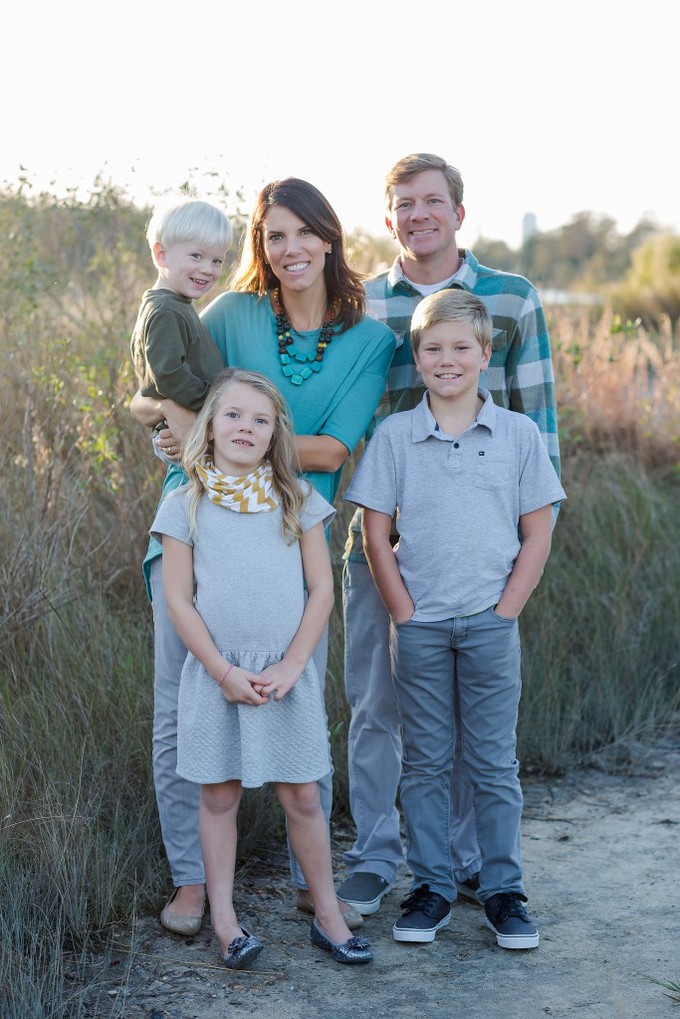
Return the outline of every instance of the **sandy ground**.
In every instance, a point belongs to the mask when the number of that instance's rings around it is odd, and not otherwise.
[[[121,952],[103,975],[90,1015],[154,1019],[211,1019],[246,1016],[258,1019],[364,1019],[387,1016],[396,1019],[568,1019],[680,1019],[680,1007],[648,978],[680,982],[680,908],[677,901],[680,870],[680,739],[670,738],[653,746],[627,747],[623,762],[611,753],[596,765],[555,779],[525,778],[523,842],[529,909],[541,932],[541,946],[535,951],[509,951],[498,948],[478,906],[457,900],[450,925],[429,945],[395,944],[390,930],[410,881],[407,871],[360,930],[374,942],[375,962],[363,967],[341,966],[308,942],[309,920],[293,908],[283,858],[271,868],[241,875],[237,901],[241,920],[268,944],[251,970],[235,973],[221,966],[207,920],[198,938],[187,940],[162,932],[156,917],[141,918],[132,929],[120,930]],[[344,877],[339,854],[350,842],[350,831],[334,832],[338,879]]]

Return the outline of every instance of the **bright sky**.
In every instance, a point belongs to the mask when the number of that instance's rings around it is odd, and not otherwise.
[[[680,233],[677,34],[668,0],[487,0],[477,3],[407,0],[297,0],[292,4],[262,0],[221,0],[204,4],[138,0],[35,0],[7,7],[0,23],[4,40],[0,77],[3,101],[0,181],[16,181],[22,165],[39,184],[61,193],[67,187],[91,183],[98,171],[145,201],[192,178],[204,195],[223,180],[233,197],[242,189],[247,210],[262,183],[290,174],[310,180],[325,193],[348,231],[358,226],[383,237],[383,177],[393,161],[412,151],[432,151],[454,163],[464,176],[467,217],[458,238],[470,247],[480,234],[519,245],[523,213],[532,211],[543,231],[565,224],[577,211],[609,214],[626,233],[646,214]]]

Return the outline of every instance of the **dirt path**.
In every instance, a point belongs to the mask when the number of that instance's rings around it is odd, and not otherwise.
[[[542,934],[538,951],[514,952],[499,949],[477,906],[457,901],[450,926],[430,945],[412,946],[394,943],[390,929],[408,885],[407,873],[360,930],[374,941],[375,963],[357,968],[340,966],[308,943],[308,921],[292,908],[285,868],[243,876],[239,888],[240,917],[268,944],[252,970],[234,974],[216,964],[216,948],[207,922],[198,938],[188,941],[162,933],[155,918],[140,919],[132,932],[133,954],[122,952],[108,972],[91,1015],[152,1019],[209,1019],[252,1016],[256,1019],[431,1019],[660,1019],[680,1016],[680,1007],[645,977],[680,981],[680,909],[678,902],[680,867],[680,742],[675,738],[653,748],[636,747],[626,767],[617,764],[615,772],[591,767],[554,780],[526,779],[523,845],[530,910]],[[337,856],[349,841],[349,833],[336,832]],[[130,943],[131,931],[122,931],[121,942]]]

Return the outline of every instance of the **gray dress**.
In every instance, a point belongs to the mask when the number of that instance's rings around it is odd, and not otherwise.
[[[257,673],[283,657],[299,626],[305,601],[300,542],[287,545],[282,535],[280,507],[271,512],[239,513],[218,505],[203,496],[197,510],[195,539],[191,539],[186,513],[186,485],[169,494],[160,507],[150,530],[159,541],[165,533],[193,547],[195,604],[226,664],[230,662]],[[178,707],[177,774],[199,784],[238,780],[246,787],[257,787],[269,782],[303,783],[319,779],[331,770],[326,717],[316,670],[311,659],[299,680],[283,699],[258,706],[228,703],[218,686],[197,659],[189,652],[181,676]],[[300,517],[303,533],[319,522],[329,524],[335,510],[312,488]]]

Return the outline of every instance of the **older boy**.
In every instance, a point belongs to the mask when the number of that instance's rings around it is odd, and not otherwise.
[[[481,860],[478,896],[501,948],[536,948],[540,937],[524,906],[520,838],[522,797],[518,774],[515,728],[520,694],[520,649],[518,617],[541,576],[550,548],[554,503],[566,498],[535,423],[524,415],[497,407],[478,382],[491,357],[492,322],[483,301],[465,291],[445,290],[423,299],[410,322],[414,361],[427,391],[415,410],[394,414],[377,427],[345,496],[364,509],[364,545],[372,576],[391,620],[391,654],[395,691],[403,728],[401,799],[407,833],[407,861],[413,875],[412,889],[392,930],[396,941],[429,942],[450,919],[450,902],[457,896],[450,852],[450,786],[455,740],[454,691],[457,687],[463,762],[472,784]],[[399,542],[393,550],[389,532],[396,511]]]
[[[472,251],[458,248],[457,233],[464,222],[463,181],[458,170],[439,155],[415,152],[395,162],[385,179],[386,223],[400,250],[391,268],[365,283],[368,311],[393,329],[398,340],[385,394],[367,434],[369,439],[377,423],[389,414],[414,408],[424,391],[414,364],[409,339],[410,317],[423,296],[446,289],[459,289],[479,295],[493,318],[492,354],[483,381],[497,404],[528,415],[537,425],[559,475],[559,455],[552,361],[547,326],[539,295],[527,279],[478,264]],[[403,861],[398,812],[395,805],[401,762],[400,724],[390,673],[389,650],[389,621],[368,569],[361,539],[361,511],[357,511],[350,525],[343,572],[343,603],[345,642],[345,688],[351,711],[348,745],[350,807],[356,827],[356,842],[343,857],[350,873],[337,894],[364,914],[374,913],[394,880]],[[480,858],[470,782],[463,767],[455,769],[452,791],[451,844],[458,893],[475,902],[479,880]]]
[[[161,399],[170,399],[194,412],[200,409],[213,379],[223,368],[222,358],[212,338],[198,316],[192,301],[207,294],[220,276],[232,235],[230,223],[222,211],[210,204],[196,199],[182,198],[157,206],[148,225],[147,238],[158,274],[154,286],[143,294],[130,344],[132,359],[141,395]]]

